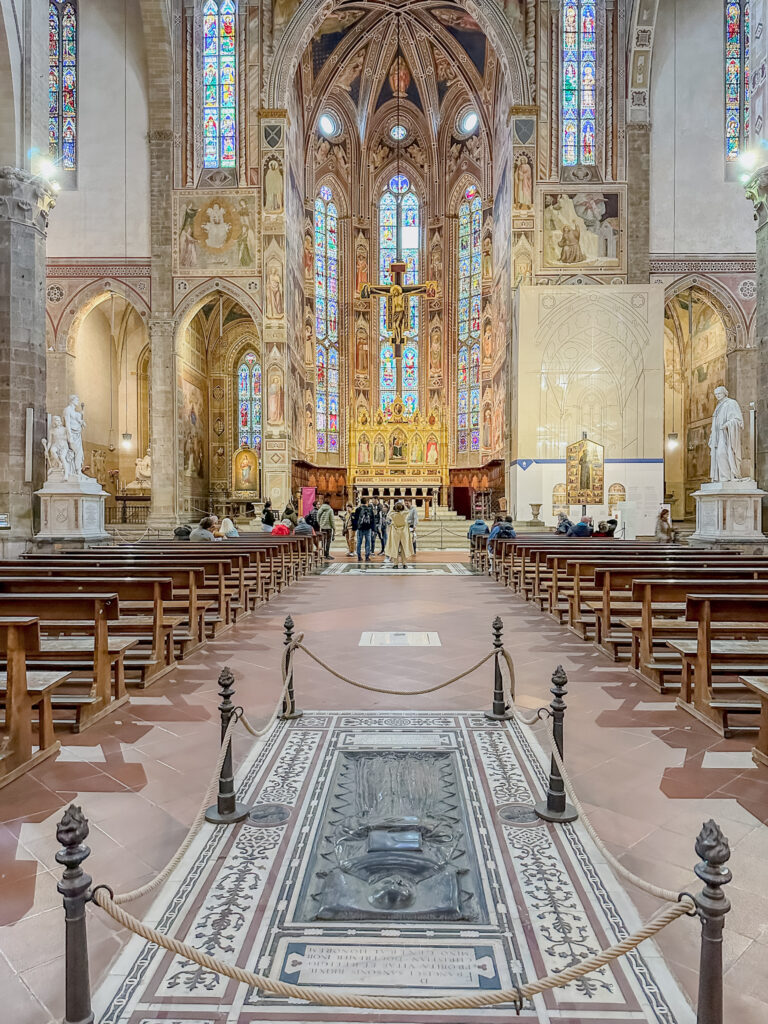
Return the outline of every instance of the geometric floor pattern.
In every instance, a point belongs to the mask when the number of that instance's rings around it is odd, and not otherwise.
[[[371,994],[396,993],[418,996],[510,988],[568,965],[626,936],[640,924],[635,908],[578,821],[566,826],[546,825],[530,813],[546,786],[545,758],[528,729],[515,723],[497,723],[471,712],[308,712],[292,723],[279,722],[252,751],[238,773],[238,799],[252,807],[250,819],[235,827],[205,825],[143,919],[216,957],[286,981]],[[267,995],[213,974],[135,937],[125,948],[95,997],[95,1019],[102,1024],[224,1024],[387,1021],[410,1024],[419,1019],[479,1024],[517,1020],[511,1005],[447,1013],[406,1014],[319,1007]],[[435,834],[442,843],[451,827],[455,841],[437,872],[445,898],[452,868],[463,857],[455,898],[466,897],[459,918],[390,912],[385,919],[347,912],[342,919],[323,917],[317,888],[328,887],[347,854],[338,852],[351,833],[340,825],[338,794],[344,792],[353,808],[360,794],[390,822],[403,808],[398,798],[404,763],[420,766],[409,800],[437,825]],[[521,1020],[569,1024],[691,1024],[695,1017],[650,940],[637,950],[573,984],[536,997],[523,1008]],[[374,764],[390,774],[374,784],[358,766]],[[698,928],[697,922],[683,917],[670,928]]]
[[[466,564],[445,562],[437,563],[409,563],[403,568],[398,569],[392,564],[381,562],[364,563],[360,562],[337,562],[333,565],[327,566],[320,571],[320,575],[337,575],[341,574],[357,576],[363,575],[378,576],[401,576],[405,575],[416,576],[439,575],[474,575]]]

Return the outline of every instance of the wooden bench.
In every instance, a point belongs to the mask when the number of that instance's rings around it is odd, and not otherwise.
[[[31,663],[33,667],[58,669],[69,676],[65,693],[61,687],[50,697],[54,713],[64,710],[74,713],[74,731],[81,731],[128,701],[128,696],[121,687],[119,671],[115,673],[115,693],[112,692],[112,665],[121,659],[125,646],[131,647],[136,641],[113,641],[119,650],[110,649],[108,622],[119,619],[119,602],[116,594],[48,593],[41,592],[34,594],[0,594],[0,616],[36,616],[42,624],[52,621],[77,621],[91,624],[93,639],[92,651],[74,650],[67,656],[62,655],[61,650],[51,650],[42,653]],[[82,673],[81,679],[73,679],[72,672]]]
[[[686,620],[698,623],[696,640],[668,641],[668,645],[679,654],[682,660],[681,692],[676,704],[726,738],[730,736],[734,728],[730,723],[730,717],[739,714],[759,713],[760,705],[736,679],[728,685],[726,694],[722,685],[715,691],[713,673],[723,676],[757,675],[768,674],[768,595],[739,595],[693,594],[686,598]],[[751,640],[713,640],[710,627],[713,622],[744,623],[761,623],[765,625],[765,639]]]
[[[31,671],[27,669],[27,658],[37,655],[40,649],[39,619],[35,616],[5,616],[0,619],[0,652],[7,666],[0,676],[0,696],[5,712],[0,745],[0,787],[9,783],[60,749],[60,744],[54,737],[51,696],[57,687],[69,677],[67,671]],[[38,750],[33,750],[33,716],[36,711],[38,718]]]
[[[752,758],[757,766],[768,766],[768,678],[755,676],[740,676],[739,681],[745,688],[755,695],[760,704],[760,715],[758,737],[755,745],[752,750]]]

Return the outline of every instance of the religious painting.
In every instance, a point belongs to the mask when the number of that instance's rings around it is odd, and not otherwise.
[[[567,505],[602,505],[604,501],[604,449],[602,445],[588,439],[582,439],[566,447]]]
[[[421,465],[424,460],[424,448],[423,441],[420,435],[416,434],[414,437],[411,451],[410,462],[415,465]]]
[[[367,376],[369,372],[369,355],[368,336],[366,328],[363,324],[359,324],[356,330],[355,345],[355,369],[356,373],[362,376]]]
[[[265,283],[265,311],[268,319],[282,319],[285,313],[284,298],[283,271],[282,263],[277,257],[268,261]]]
[[[368,279],[368,255],[367,244],[363,235],[359,233],[356,244],[355,292],[359,294],[362,287]]]
[[[279,160],[275,157],[271,157],[265,162],[263,185],[263,204],[265,215],[283,213],[284,205],[284,185],[283,172]]]
[[[435,435],[430,435],[427,440],[426,451],[426,457],[425,462],[427,467],[435,468],[438,466],[439,458],[438,442]]]
[[[285,404],[283,371],[279,366],[273,365],[268,372],[267,397],[267,417],[269,425],[281,425],[284,421],[284,408]]]
[[[357,461],[359,465],[370,465],[370,443],[368,438],[366,435],[362,435],[359,439],[358,444]]]
[[[182,376],[182,445],[183,473],[186,477],[204,480],[206,473],[207,423],[207,404],[205,391],[191,380]]]
[[[483,449],[490,450],[492,445],[492,411],[491,404],[487,404],[483,409],[482,424],[482,433],[481,440]]]
[[[373,452],[373,458],[374,464],[383,464],[386,460],[386,452],[383,438],[380,434],[375,437]]]
[[[309,222],[305,222],[305,232],[303,238],[303,263],[305,280],[312,280],[314,276],[314,263],[313,240],[312,230]]]
[[[433,375],[439,375],[442,371],[442,330],[439,321],[436,321],[430,330],[429,358],[430,362],[430,370]]]
[[[174,247],[173,256],[173,272],[186,276],[208,276],[212,273],[225,273],[236,276],[252,274],[256,268],[257,254],[256,235],[257,215],[254,195],[231,191],[221,193],[199,190],[192,193],[174,193],[173,216]]]
[[[608,506],[610,515],[616,517],[621,504],[626,501],[626,489],[622,483],[612,483],[608,489]]]
[[[391,436],[390,443],[390,462],[406,462],[408,453],[405,434],[399,431],[395,431]]]
[[[533,207],[533,172],[531,156],[525,151],[519,153],[515,156],[514,165],[513,187],[514,197],[514,210],[527,210]]]
[[[554,189],[547,187],[540,190],[540,215],[538,219],[539,249],[542,273],[553,271],[572,274],[583,270],[623,272],[625,262],[623,221],[624,217],[624,192],[620,190]]]
[[[249,447],[241,447],[233,456],[233,491],[250,491],[256,493],[259,489],[259,481],[258,472],[259,466],[257,453]]]
[[[554,486],[552,490],[552,514],[554,518],[561,513],[568,516],[570,510],[566,500],[566,486],[563,482]]]

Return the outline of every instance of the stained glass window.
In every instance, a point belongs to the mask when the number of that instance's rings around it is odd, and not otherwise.
[[[477,186],[473,184],[466,188],[459,210],[459,245],[458,306],[457,315],[459,344],[457,368],[458,410],[458,438],[459,452],[479,451],[479,431],[475,432],[471,429],[479,425],[480,351],[482,271],[482,204]],[[477,409],[473,406],[476,389]]]
[[[403,284],[417,284],[419,273],[420,231],[420,211],[418,198],[412,189],[409,179],[403,173],[392,177],[379,202],[379,283],[392,283],[390,268],[392,262],[396,260],[398,224],[401,238],[401,255],[406,267]],[[408,326],[405,333],[409,343],[404,346],[402,357],[402,398],[404,406],[413,413],[418,406],[419,366],[419,300],[414,297],[408,300]],[[394,352],[386,327],[386,298],[379,297],[380,340],[380,378],[379,383],[380,405],[383,411],[395,400],[397,385]]]
[[[330,187],[321,186],[315,201],[314,218],[315,244],[315,334],[317,341],[316,359],[317,381],[316,404],[316,451],[335,453],[339,451],[339,358],[338,349],[339,327],[339,258],[338,213]]]
[[[205,0],[203,7],[202,53],[203,114],[203,160],[205,168],[234,167],[236,152],[236,80],[237,76],[236,43],[236,0]]]
[[[595,165],[596,86],[597,76],[596,3],[591,0],[562,0],[561,81],[561,158],[564,166]]]
[[[52,0],[49,4],[49,158],[65,170],[75,170],[77,165],[77,109],[78,105],[77,86],[77,51],[78,39],[77,10],[74,3]]]
[[[261,366],[256,355],[252,352],[247,352],[237,370],[236,386],[237,390],[237,423],[236,427],[239,446],[249,446],[260,454],[262,437],[262,379]]]
[[[733,162],[743,153],[749,142],[750,120],[749,92],[750,86],[749,40],[750,28],[750,0],[729,0],[725,5],[725,134],[726,162]]]

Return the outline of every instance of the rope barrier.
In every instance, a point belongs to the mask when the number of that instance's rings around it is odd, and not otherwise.
[[[545,991],[562,987],[600,968],[637,947],[640,943],[652,937],[673,921],[689,912],[695,905],[691,897],[683,896],[680,902],[661,911],[642,927],[619,942],[561,971],[549,974],[517,988],[494,992],[484,991],[446,997],[367,996],[287,983],[248,971],[208,955],[188,944],[159,932],[121,909],[102,886],[93,891],[93,901],[114,920],[143,938],[201,967],[277,996],[302,1000],[319,1005],[379,1010],[414,1011],[472,1009],[512,1002],[520,1007],[521,1002]]]

